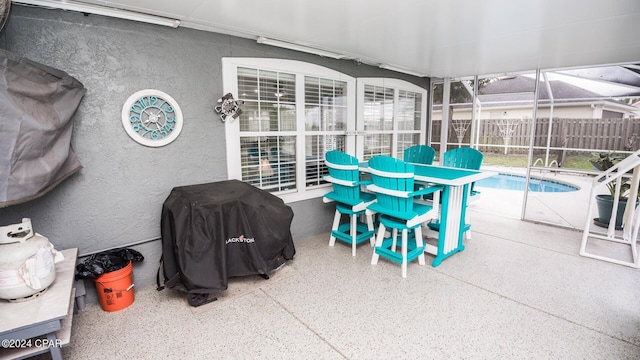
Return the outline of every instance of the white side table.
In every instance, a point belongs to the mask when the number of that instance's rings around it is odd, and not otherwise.
[[[61,347],[69,344],[70,339],[73,311],[75,265],[77,257],[78,249],[74,248],[61,251],[64,256],[64,261],[56,264],[56,279],[43,294],[33,299],[14,303],[0,300],[0,359],[21,359],[47,352],[51,352],[52,360],[62,360]]]

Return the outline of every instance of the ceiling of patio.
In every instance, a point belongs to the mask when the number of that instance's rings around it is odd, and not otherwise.
[[[84,0],[83,2],[153,14],[182,20],[180,26],[224,33],[255,39],[260,36],[297,43],[344,54],[347,58],[375,65],[382,64],[396,66],[425,76],[440,77],[460,77],[546,69],[632,62],[640,62],[640,0],[546,0],[524,1],[502,0],[399,0],[393,1],[371,0],[326,0],[318,1],[282,0],[273,1],[257,0],[229,1],[186,0]]]

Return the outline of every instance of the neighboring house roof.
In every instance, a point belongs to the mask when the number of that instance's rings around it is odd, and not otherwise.
[[[479,97],[481,101],[492,102],[504,98],[512,100],[514,95],[522,94],[523,99],[533,100],[533,94],[535,90],[535,79],[523,76],[514,76],[493,81],[483,87],[479,91]],[[555,102],[561,101],[563,102],[578,99],[602,99],[602,96],[587,90],[559,80],[552,80],[548,82]],[[539,88],[539,101],[550,99],[548,89],[545,83],[541,81]]]
[[[534,98],[535,84],[535,79],[528,77],[519,75],[517,76],[507,77],[492,81],[484,86],[479,90],[478,98],[483,107],[499,107],[516,106],[519,104],[531,103]],[[613,99],[604,97],[596,93],[560,80],[552,80],[548,82],[553,96],[554,105],[584,103],[590,105],[594,103],[605,103],[612,106],[621,107],[627,112],[634,112],[639,110],[635,107]],[[541,81],[539,88],[539,97],[538,104],[544,106],[550,104],[550,98],[548,89],[546,83]],[[463,109],[471,107],[471,103],[461,103],[457,104],[453,104],[453,108]],[[435,111],[441,109],[441,104],[433,106]]]

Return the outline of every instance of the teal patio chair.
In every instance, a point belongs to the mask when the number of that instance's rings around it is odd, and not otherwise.
[[[443,166],[453,167],[474,170],[480,170],[484,156],[481,152],[475,149],[467,147],[459,147],[461,148],[456,148],[446,151],[443,155]],[[470,224],[465,224],[463,228],[464,235],[466,240],[471,239]],[[470,184],[469,196],[471,197],[479,195],[479,191],[474,190],[475,181]],[[429,228],[433,230],[439,231],[439,220],[428,224]]]
[[[445,166],[475,170],[480,170],[484,156],[481,152],[475,149],[467,147],[460,147],[462,148],[457,148],[446,151],[443,155],[443,166]],[[479,192],[474,190],[475,183],[472,183],[470,195],[472,196],[481,194]]]
[[[438,214],[432,206],[414,202],[414,198],[439,191],[443,188],[437,186],[433,186],[414,191],[414,166],[403,161],[387,156],[380,155],[370,159],[368,163],[368,170],[371,176],[372,184],[368,185],[366,189],[375,193],[377,201],[368,206],[368,212],[378,213],[380,224],[377,233],[371,264],[376,265],[380,255],[401,265],[403,279],[407,274],[407,264],[417,258],[420,265],[425,263],[421,224]],[[401,232],[400,254],[397,251],[398,232]],[[388,229],[390,237],[384,238]]]
[[[404,154],[403,161],[411,163],[417,163],[429,165],[433,163],[436,153],[435,149],[427,145],[415,145],[405,149]]]
[[[373,214],[366,214],[367,206],[376,201],[375,195],[361,191],[361,185],[366,185],[370,181],[361,181],[357,158],[342,152],[334,150],[325,153],[325,163],[330,173],[322,178],[332,184],[333,190],[322,197],[325,203],[336,201],[336,209],[332,226],[329,246],[334,246],[337,239],[351,245],[352,249],[352,256],[356,256],[356,246],[368,239],[373,246],[375,232],[373,224]],[[350,219],[349,223],[340,224],[342,215],[347,215]],[[358,220],[362,216],[366,216],[366,224]]]
[[[433,163],[436,153],[435,149],[427,145],[414,145],[407,148],[404,151],[403,161],[410,163],[417,163],[421,164],[430,165]],[[415,183],[415,189],[417,190],[424,187],[429,185]]]

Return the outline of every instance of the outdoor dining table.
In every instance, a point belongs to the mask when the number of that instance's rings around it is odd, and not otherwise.
[[[470,191],[469,192],[470,183],[496,175],[495,172],[465,169],[441,166],[412,163],[415,167],[414,178],[416,182],[443,186],[441,201],[441,205],[437,246],[426,244],[424,251],[435,256],[431,266],[436,267],[445,259],[458,252],[464,250],[463,238],[465,233],[467,203]],[[367,172],[368,164],[364,162],[359,164],[361,171]]]

